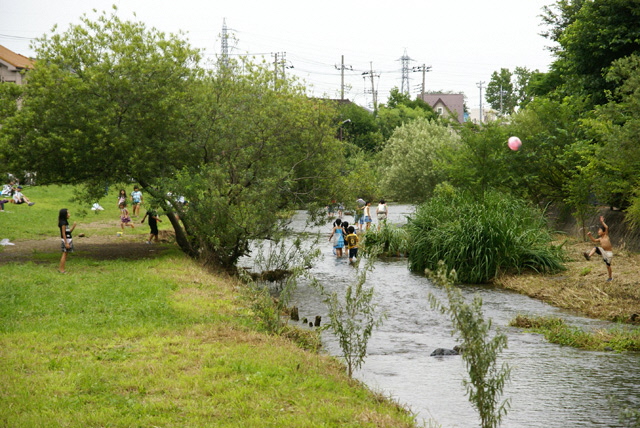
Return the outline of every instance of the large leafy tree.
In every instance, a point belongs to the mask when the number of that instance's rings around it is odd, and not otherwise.
[[[608,103],[597,108],[594,117],[587,121],[588,128],[599,142],[593,149],[594,152],[585,171],[590,178],[592,190],[601,202],[617,207],[622,208],[632,205],[632,220],[639,225],[640,213],[640,150],[640,55],[631,56],[615,61],[606,79],[613,82],[617,87],[616,91],[610,95]]]
[[[85,183],[91,195],[103,190],[105,184],[134,179],[167,210],[167,214],[175,230],[177,242],[186,253],[225,268],[233,268],[239,257],[247,253],[250,239],[270,237],[279,229],[278,214],[280,210],[310,203],[340,186],[333,179],[341,167],[342,147],[336,138],[335,111],[328,105],[307,99],[301,87],[276,79],[266,66],[222,64],[209,74],[198,67],[199,54],[177,36],[163,34],[140,23],[122,21],[116,15],[102,14],[94,21],[84,17],[79,25],[70,27],[68,31],[41,40],[37,51],[38,61],[30,76],[21,110],[7,121],[1,130],[0,151],[4,162],[15,170],[25,165],[37,172],[40,183]]]
[[[513,73],[508,69],[503,68],[498,72],[494,72],[488,85],[485,96],[488,103],[503,115],[509,115],[514,113],[517,107],[522,108],[532,101],[534,92],[530,85],[531,81],[538,71],[531,71],[525,67],[516,67]]]
[[[423,202],[431,195],[435,186],[446,178],[445,167],[449,162],[447,156],[460,145],[460,139],[458,135],[453,129],[434,120],[419,118],[400,127],[395,131],[380,155],[381,185],[385,194],[396,199],[411,202]]]
[[[83,16],[82,24],[73,26],[66,32],[41,39],[37,49],[38,60],[29,75],[21,110],[3,126],[3,162],[11,169],[18,170],[26,167],[37,172],[40,183],[92,183],[101,184],[133,178],[148,181],[155,177],[169,174],[178,166],[192,158],[193,154],[182,149],[183,109],[194,72],[192,67],[198,60],[198,53],[175,36],[167,36],[155,30],[147,31],[141,23],[125,22],[114,15],[101,14],[95,22]]]
[[[591,1],[577,0],[571,1],[559,0],[554,7],[546,7],[543,19],[550,27],[547,36],[559,44],[554,49],[557,58],[552,65],[552,74],[559,75],[562,82],[557,89],[564,95],[577,94],[590,99],[593,105],[598,105],[606,102],[606,91],[615,90],[615,83],[604,78],[614,60],[628,56],[640,50],[640,5],[637,1],[617,0],[595,0]]]
[[[391,89],[387,105],[382,105],[378,110],[376,118],[385,141],[388,140],[397,128],[414,120],[423,118],[428,119],[437,119],[439,117],[427,103],[419,99],[411,100],[408,95],[404,94],[398,90],[398,88]]]
[[[266,66],[229,63],[194,84],[192,103],[187,107],[192,126],[188,134],[188,144],[184,148],[195,155],[199,162],[187,165],[167,181],[170,187],[189,201],[187,206],[170,201],[179,213],[181,221],[173,220],[175,229],[184,227],[190,238],[185,246],[190,253],[203,255],[213,264],[227,267],[234,266],[239,257],[247,253],[251,239],[272,237],[281,229],[280,214],[284,210],[323,201],[329,196],[341,197],[342,181],[338,178],[344,162],[342,143],[335,138],[335,110],[331,104],[306,98],[303,88],[281,81],[276,89],[272,88],[273,76]]]
[[[513,75],[510,70],[506,68],[502,68],[500,72],[494,71],[491,76],[490,82],[487,86],[485,97],[487,102],[491,105],[492,108],[498,110],[502,114],[512,114],[514,111],[517,104],[516,96],[514,86],[512,79]]]

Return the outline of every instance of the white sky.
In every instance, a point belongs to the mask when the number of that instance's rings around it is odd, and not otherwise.
[[[505,67],[513,71],[516,66],[547,71],[552,58],[546,47],[551,43],[538,34],[544,30],[539,17],[544,5],[553,4],[556,0],[403,0],[385,1],[325,0],[314,2],[299,0],[180,0],[0,0],[0,44],[24,56],[33,56],[34,52],[29,46],[32,39],[47,34],[56,23],[60,33],[84,13],[94,18],[93,9],[109,11],[115,3],[121,19],[133,19],[166,32],[184,31],[193,46],[204,49],[206,56],[213,58],[220,53],[223,18],[236,41],[229,41],[232,54],[264,54],[267,61],[274,62],[273,53],[286,52],[287,64],[294,68],[285,70],[305,79],[312,95],[339,98],[341,81],[339,67],[342,54],[353,71],[345,71],[345,84],[350,85],[344,96],[361,105],[372,106],[371,81],[362,77],[364,71],[374,70],[379,102],[386,102],[390,88],[402,86],[401,59],[405,51],[411,59],[410,68],[424,65],[433,67],[426,75],[426,91],[461,91],[467,96],[467,108],[478,108],[480,98],[479,81],[490,82],[491,73]],[[419,93],[422,82],[422,72],[410,72],[409,76],[412,99]]]

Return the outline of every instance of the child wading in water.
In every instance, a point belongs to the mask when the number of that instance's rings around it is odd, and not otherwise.
[[[342,251],[344,247],[344,238],[342,226],[342,221],[337,218],[333,224],[334,225],[329,240],[330,242],[333,238],[333,248],[335,249],[335,253],[338,258],[342,257]]]
[[[121,213],[120,219],[121,223],[120,224],[123,231],[124,231],[124,225],[134,228],[134,224],[133,224],[127,208],[126,207],[125,203],[120,203],[119,206]]]
[[[355,261],[357,257],[358,249],[359,238],[355,232],[354,226],[348,226],[348,234],[345,238],[348,250],[349,263]]]
[[[613,256],[612,247],[609,236],[609,229],[602,216],[600,216],[600,221],[601,225],[598,231],[599,238],[594,238],[591,232],[587,233],[592,242],[599,244],[589,252],[584,252],[583,254],[587,261],[596,253],[601,255],[607,267],[608,277],[607,281],[612,281],[612,271],[611,264]]]
[[[72,233],[76,226],[75,222],[71,228],[69,228],[68,218],[71,216],[67,209],[62,209],[59,211],[58,226],[60,230],[62,255],[61,257],[59,269],[60,273],[66,273],[65,268],[66,261],[68,252],[73,252],[73,248]]]

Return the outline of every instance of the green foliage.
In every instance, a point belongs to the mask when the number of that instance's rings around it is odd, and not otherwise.
[[[589,160],[587,172],[593,191],[600,202],[620,208],[625,208],[635,201],[634,197],[640,187],[640,147],[638,143],[638,131],[640,127],[640,55],[633,55],[614,62],[607,76],[607,81],[614,82],[617,88],[610,96],[608,103],[595,109],[595,115],[585,122],[588,129],[599,143],[593,149],[593,155]],[[638,207],[634,207],[630,210],[632,223],[640,217],[634,215]]]
[[[0,82],[0,128],[6,119],[15,115],[18,111],[19,99],[22,95],[23,87],[22,85],[17,85],[14,83]]]
[[[397,226],[391,223],[385,223],[380,230],[372,228],[364,234],[363,247],[364,253],[367,254],[372,250],[376,253],[381,252],[381,255],[388,256],[400,256],[408,255],[411,248],[411,237],[406,228]]]
[[[456,146],[448,148],[451,163],[447,167],[447,180],[458,187],[480,195],[491,188],[498,189],[511,193],[519,178],[510,172],[511,167],[521,155],[510,151],[506,145],[509,136],[507,128],[500,122],[492,122],[481,126],[471,123],[467,123],[460,129],[461,143],[459,148]]]
[[[478,412],[482,428],[494,428],[499,426],[509,407],[509,399],[499,403],[504,387],[510,376],[511,368],[505,363],[498,365],[498,358],[503,349],[507,348],[507,336],[500,332],[491,334],[492,324],[491,320],[485,320],[482,310],[482,299],[477,295],[471,303],[466,302],[460,290],[453,285],[456,279],[455,270],[448,273],[445,265],[440,263],[436,271],[430,274],[431,278],[445,288],[448,300],[448,305],[439,302],[433,294],[429,295],[431,306],[439,310],[444,314],[448,314],[452,322],[454,330],[452,334],[457,334],[461,340],[462,358],[465,362],[469,378],[463,381],[469,396],[469,400]]]
[[[615,90],[615,85],[605,80],[604,76],[607,70],[615,60],[626,57],[640,50],[640,7],[637,2],[622,0],[571,1],[557,0],[554,5],[545,7],[543,17],[544,22],[551,27],[545,35],[559,44],[555,49],[556,59],[551,66],[552,72],[558,82],[554,91],[560,95],[559,99],[570,94],[576,94],[585,99],[592,105],[598,105],[606,102],[606,92]]]
[[[490,82],[487,86],[485,98],[492,108],[500,112],[501,115],[512,115],[517,107],[523,107],[533,100],[532,88],[530,88],[530,82],[532,78],[538,71],[531,71],[524,67],[516,67],[513,73],[508,69],[502,67],[499,73],[497,71],[492,74]]]
[[[94,22],[83,16],[79,25],[72,25],[65,33],[38,40],[36,47],[37,61],[34,70],[30,71],[21,110],[2,127],[1,159],[8,170],[21,171],[25,165],[37,172],[39,183],[93,183],[102,188],[105,182],[125,181],[133,177],[148,179],[172,172],[176,165],[189,159],[192,154],[182,148],[181,119],[189,83],[194,73],[193,65],[199,60],[198,53],[175,36],[167,36],[154,29],[149,30],[141,23],[121,21],[114,12],[110,17],[103,13]]]
[[[515,327],[524,328],[544,335],[546,339],[552,343],[595,351],[614,351],[618,352],[633,351],[640,351],[640,329],[632,329],[619,326],[604,330],[590,331],[584,331],[579,328],[567,325],[563,319],[555,317],[544,317],[519,315],[508,324]]]
[[[383,137],[380,131],[379,126],[373,114],[362,107],[352,103],[345,103],[338,107],[341,123],[339,131],[338,129],[339,134],[343,140],[352,144],[366,152],[373,153],[379,151],[383,143]]]
[[[449,269],[455,269],[460,280],[465,283],[485,283],[506,271],[529,269],[542,272],[553,272],[562,269],[562,258],[561,247],[553,246],[544,216],[541,212],[524,201],[496,191],[487,191],[480,200],[467,193],[450,187],[442,186],[433,198],[419,207],[407,225],[413,245],[409,257],[410,269],[416,272],[422,272],[426,269],[434,270],[442,260]]]
[[[381,185],[384,193],[394,200],[413,202],[424,201],[432,192],[434,187],[445,178],[444,166],[447,161],[447,154],[459,147],[460,139],[453,129],[435,121],[424,118],[419,118],[396,129],[383,150],[380,154]]]
[[[345,290],[344,298],[340,297],[337,292],[330,293],[316,280],[312,281],[312,285],[318,289],[328,307],[330,320],[328,327],[338,339],[341,350],[346,363],[348,376],[352,377],[354,371],[360,368],[367,356],[367,345],[374,328],[381,325],[384,317],[376,313],[377,304],[373,303],[374,293],[373,287],[366,287],[366,281],[367,273],[373,269],[373,264],[378,255],[372,253],[366,260],[366,266],[358,270],[356,284],[349,284]],[[358,265],[362,264],[363,257],[358,261]]]
[[[566,195],[566,188],[573,181],[580,166],[585,164],[586,160],[576,148],[584,137],[584,131],[581,127],[580,116],[582,112],[582,105],[575,99],[558,102],[543,98],[537,98],[527,106],[527,108],[512,116],[511,122],[507,128],[510,133],[519,137],[524,144],[517,153],[511,153],[507,163],[508,173],[516,194],[540,204],[551,201],[562,202]]]
[[[135,180],[156,204],[168,207],[167,214],[175,232],[176,241],[186,253],[221,268],[233,270],[237,259],[246,253],[250,239],[270,237],[279,229],[279,212],[303,205],[313,207],[317,200],[342,195],[344,163],[343,145],[336,139],[335,110],[329,103],[309,99],[300,85],[275,79],[272,70],[264,64],[228,62],[207,73],[198,66],[199,54],[176,36],[167,36],[140,23],[122,21],[114,14],[102,14],[94,22],[85,17],[63,34],[39,40],[37,65],[30,75],[22,109],[7,121],[0,131],[0,154],[10,170],[20,170],[27,164],[36,172],[40,183],[81,183],[87,185],[88,193],[96,197],[107,183]],[[180,197],[186,198],[188,204],[179,203]]]
[[[383,105],[378,109],[376,119],[385,141],[389,139],[396,129],[417,119],[437,120],[439,117],[428,104],[419,99],[411,101],[407,95],[402,93],[396,88],[391,91],[387,107]]]
[[[344,161],[340,142],[334,138],[335,130],[332,125],[335,112],[329,103],[308,99],[301,88],[292,84],[275,90],[271,87],[272,75],[267,65],[231,64],[217,74],[213,73],[200,80],[193,88],[193,101],[189,112],[194,124],[188,140],[192,142],[188,150],[200,160],[195,164],[185,166],[170,179],[161,182],[154,180],[151,185],[171,190],[189,201],[188,207],[173,206],[179,213],[184,230],[189,238],[187,251],[215,265],[228,269],[233,268],[239,258],[247,253],[250,239],[273,237],[281,228],[280,212],[323,199],[328,195],[340,195],[340,181],[336,182]]]

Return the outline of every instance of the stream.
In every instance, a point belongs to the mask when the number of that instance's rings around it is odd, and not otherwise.
[[[517,293],[485,286],[462,286],[462,293],[469,299],[478,294],[482,299],[485,319],[491,319],[495,328],[501,329],[508,336],[508,346],[499,357],[512,368],[511,379],[505,388],[503,398],[510,399],[510,409],[501,426],[505,428],[540,427],[622,427],[618,417],[618,409],[611,406],[610,400],[633,409],[640,409],[640,354],[584,351],[547,342],[542,335],[524,332],[507,324],[518,314],[562,317],[567,323],[586,329],[607,327],[609,323],[580,316]],[[361,369],[353,375],[372,389],[392,398],[417,414],[421,420],[434,422],[444,427],[478,427],[479,421],[476,411],[469,402],[462,381],[466,376],[466,369],[460,356],[430,357],[435,348],[452,348],[457,344],[448,317],[431,308],[428,299],[430,293],[446,303],[446,293],[422,275],[411,273],[404,258],[380,259],[367,277],[367,286],[373,286],[378,310],[387,314],[383,324],[373,332],[368,345],[368,355]],[[355,282],[356,270],[344,257],[337,260],[327,239],[332,226],[310,228],[311,232],[326,236],[320,243],[322,255],[311,271],[327,290],[344,295],[344,287]],[[313,319],[321,314],[323,322],[328,322],[327,308],[316,290],[302,281],[293,294],[291,304],[299,308],[300,318]],[[407,205],[391,205],[389,222],[403,224],[413,208]],[[322,337],[325,350],[332,355],[341,356],[341,351],[335,338],[326,330]],[[306,215],[301,211],[295,215],[292,225],[294,231],[310,230],[305,227]],[[344,216],[345,220],[352,222],[354,217]]]

